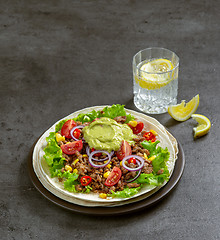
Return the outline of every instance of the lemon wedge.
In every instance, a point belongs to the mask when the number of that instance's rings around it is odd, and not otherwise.
[[[173,80],[170,72],[174,67],[171,61],[167,59],[164,59],[160,58],[162,59],[157,59],[143,63],[140,68],[141,71],[140,76],[136,76],[135,79],[136,83],[140,83],[138,84],[143,88],[150,90],[158,89],[166,85],[172,80]]]
[[[191,117],[195,120],[196,120],[198,124],[194,129],[193,127],[194,134],[194,138],[200,137],[208,133],[211,127],[211,123],[209,119],[203,115],[199,114],[192,114]]]
[[[194,97],[187,103],[186,103],[184,99],[180,104],[174,105],[170,105],[168,108],[168,112],[172,118],[173,118],[178,121],[185,121],[191,117],[191,115],[195,113],[199,105],[199,94],[198,94]]]

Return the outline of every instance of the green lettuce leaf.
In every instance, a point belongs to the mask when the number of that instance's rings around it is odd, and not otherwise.
[[[48,144],[44,149],[44,153],[45,151],[44,157],[48,165],[51,166],[53,165],[55,159],[62,159],[62,151],[61,149],[58,145],[55,138],[55,133],[53,132],[51,132],[49,136],[46,139],[46,140],[48,143]]]
[[[169,177],[169,172],[166,168],[166,170],[164,170],[163,174],[158,175],[156,174],[152,174],[154,173],[148,174],[142,173],[135,182],[143,184],[144,183],[149,185],[158,186],[162,185],[164,181],[168,181]]]
[[[57,177],[62,178],[63,176],[63,172],[62,174],[61,170],[64,166],[65,159],[63,158],[60,159],[58,158],[53,160],[53,164],[50,167],[50,171],[52,179],[53,177]]]
[[[95,118],[99,118],[99,112],[98,112],[94,110],[90,112],[85,114],[79,114],[75,119],[74,117],[74,121],[79,121],[83,123],[86,122],[90,122],[94,120]]]
[[[117,105],[113,105],[110,107],[106,107],[101,111],[100,115],[102,115],[99,117],[108,117],[112,119],[119,116],[126,116],[127,118],[126,122],[128,122],[132,120],[134,120],[134,116],[131,115],[126,113],[125,108],[124,110],[124,105],[116,104]]]
[[[134,120],[134,116],[130,115],[131,114],[126,114],[126,112],[124,108],[124,105],[117,104],[109,107],[108,106],[104,108],[100,111],[96,111],[94,110],[89,113],[83,114],[79,114],[75,119],[74,117],[74,121],[79,121],[83,123],[86,122],[90,122],[97,118],[106,117],[113,119],[116,117],[121,116],[125,116],[127,117],[126,122],[128,122],[132,120]]]
[[[51,177],[62,177],[61,169],[65,166],[64,165],[65,158],[62,157],[62,151],[60,147],[58,145],[56,141],[55,132],[51,132],[47,138],[46,137],[46,142],[47,140],[48,144],[44,149],[45,155],[44,153],[44,158],[50,168]]]
[[[163,184],[164,181],[168,181],[170,175],[167,167],[166,162],[168,161],[170,154],[167,148],[163,149],[162,147],[158,146],[157,146],[160,141],[153,142],[149,141],[143,141],[141,144],[145,149],[149,150],[150,154],[149,157],[154,156],[155,156],[155,158],[152,162],[153,169],[153,173],[149,174],[146,174],[142,173],[135,182],[143,184],[144,183],[151,185],[158,186],[162,184]],[[161,169],[163,169],[163,173],[161,174],[157,174],[157,172]]]
[[[156,173],[161,169],[165,169],[166,167],[166,162],[168,161],[170,154],[167,148],[167,146],[164,150],[162,147],[156,145],[160,142],[159,141],[153,142],[144,140],[141,144],[145,149],[149,150],[150,154],[149,157],[154,156],[155,156],[155,158],[152,162],[154,172]]]
[[[64,183],[64,189],[65,189],[71,192],[77,192],[75,188],[75,185],[79,184],[78,180],[77,180],[79,175],[75,173],[71,173],[67,171],[63,173],[66,174],[62,176],[67,179],[66,180]]]
[[[77,180],[79,175],[75,173],[71,173],[68,171],[61,172],[63,171],[61,171],[65,164],[65,158],[62,157],[62,151],[60,147],[58,145],[56,141],[55,132],[51,132],[47,138],[46,137],[46,141],[49,143],[48,144],[44,149],[44,153],[45,151],[44,157],[50,169],[50,173],[52,178],[56,177],[61,178],[64,180],[64,189],[65,189],[71,192],[76,192],[75,185],[80,183]],[[61,121],[58,125],[57,129],[58,129],[63,126],[60,126],[66,121]],[[92,189],[87,188],[86,191],[88,192]]]
[[[141,143],[141,144],[145,149],[149,150],[150,154],[149,157],[153,156],[154,155],[158,152],[160,152],[160,149],[157,149],[157,144],[161,141],[150,142],[152,141],[146,141],[146,140]]]
[[[141,187],[140,185],[139,187],[135,188],[129,188],[127,187],[125,188],[121,191],[116,191],[118,192],[110,191],[113,193],[107,195],[111,197],[115,198],[113,197],[124,198],[128,198],[136,194],[137,194]]]

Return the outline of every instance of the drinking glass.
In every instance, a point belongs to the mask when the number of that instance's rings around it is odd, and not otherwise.
[[[150,48],[144,49],[138,52],[133,58],[133,83],[134,103],[137,108],[142,111],[151,114],[158,114],[163,113],[167,111],[169,105],[173,105],[177,103],[178,83],[179,57],[173,52],[167,49],[154,47],[156,48]],[[150,69],[145,67],[154,63],[159,64],[161,63],[166,65],[167,64],[170,66],[169,70],[154,71],[154,69]]]

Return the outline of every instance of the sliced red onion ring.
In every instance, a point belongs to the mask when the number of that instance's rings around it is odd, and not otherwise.
[[[138,172],[134,178],[128,180],[124,180],[128,183],[135,181],[140,175],[142,170],[142,169],[141,167]],[[138,159],[140,158],[136,159],[137,165],[138,163],[138,169],[141,165],[142,161],[141,161]],[[127,165],[126,168],[128,168]],[[135,169],[137,169],[136,167]]]
[[[90,154],[90,147],[88,145],[86,148],[86,152],[89,157]]]
[[[122,166],[129,171],[138,171],[143,168],[144,164],[144,159],[142,157],[135,155],[129,155],[125,157],[124,157],[122,161]],[[139,160],[138,163],[140,160],[140,165],[136,168],[131,168],[127,166],[126,165],[125,163],[127,159],[131,159],[129,158],[136,158],[134,159]]]
[[[133,182],[134,181],[139,177],[141,173],[141,168],[133,179],[125,180],[127,183]]]
[[[82,129],[86,126],[80,125],[78,126],[73,127],[70,131],[70,134],[73,139],[77,141],[78,140],[80,139],[75,138],[73,134],[73,132],[77,129]],[[84,139],[81,140],[84,141]]]
[[[86,152],[89,157],[91,153],[90,147],[88,145],[86,148]],[[108,157],[101,159],[98,160],[92,157],[92,160],[97,161],[104,161],[108,159]],[[114,152],[114,151],[109,152],[111,153],[108,152],[111,157],[113,156]],[[102,150],[99,151],[97,150],[99,154],[101,151]]]
[[[96,168],[104,167],[109,164],[110,160],[111,162],[111,157],[109,153],[107,151],[97,150],[98,151],[94,151],[90,154],[89,155],[89,161],[90,165]],[[108,161],[106,163],[99,165],[96,164],[92,161],[97,161],[97,162],[101,161],[105,161],[105,159],[94,159],[93,156],[94,155],[98,153],[105,153],[108,157]]]

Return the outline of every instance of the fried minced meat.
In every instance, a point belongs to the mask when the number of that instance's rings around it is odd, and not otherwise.
[[[137,172],[135,171],[133,172],[126,169],[120,164],[121,160],[119,160],[115,152],[113,155],[111,161],[107,166],[99,168],[95,168],[91,166],[88,160],[88,156],[86,153],[86,144],[82,144],[84,145],[82,150],[72,155],[62,154],[66,161],[65,164],[71,166],[72,170],[71,172],[75,170],[79,175],[78,179],[84,176],[89,176],[92,178],[92,182],[88,185],[93,189],[90,191],[97,193],[104,193],[108,194],[109,193],[123,190],[126,186],[130,188],[137,187],[139,186],[139,184],[127,183],[128,180],[132,179],[136,176]],[[140,141],[144,138],[140,135],[135,139],[134,138],[135,143],[131,146],[132,154],[137,155],[141,157],[145,160],[143,168],[141,169],[141,173],[146,173],[148,174],[153,172],[153,167],[151,162],[144,158],[144,154],[149,155],[149,151],[143,148]],[[111,172],[114,167],[120,168],[122,175],[119,181],[115,185],[110,187],[105,185],[106,178],[103,176],[107,172]],[[85,187],[79,183],[76,187],[76,191],[84,191]],[[127,167],[138,167],[138,164],[129,163]],[[65,172],[65,167],[61,170]],[[60,143],[59,145],[66,144],[64,143]]]

